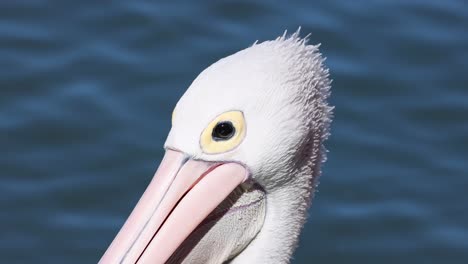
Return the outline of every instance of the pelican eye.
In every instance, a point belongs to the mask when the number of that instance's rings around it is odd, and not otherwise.
[[[241,111],[229,111],[219,115],[211,121],[202,133],[200,140],[200,146],[204,153],[211,154],[217,154],[226,152],[232,150],[240,144],[245,136],[246,132],[246,126],[244,116]]]
[[[223,122],[219,122],[214,128],[212,134],[212,139],[216,141],[227,140],[231,139],[234,135],[236,131],[231,121],[223,121]]]

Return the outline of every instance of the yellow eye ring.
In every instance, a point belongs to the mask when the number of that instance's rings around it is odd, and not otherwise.
[[[228,111],[216,117],[205,129],[202,133],[200,141],[200,144],[203,151],[208,154],[218,154],[232,150],[240,144],[245,136],[246,130],[246,126],[244,116],[241,111]]]

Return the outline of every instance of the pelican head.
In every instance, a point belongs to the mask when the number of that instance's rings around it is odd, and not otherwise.
[[[216,263],[288,263],[295,248],[320,172],[320,167],[325,158],[324,140],[328,137],[332,110],[327,102],[330,86],[329,75],[317,46],[311,45],[296,32],[290,36],[283,35],[275,40],[259,43],[220,60],[206,69],[196,78],[175,107],[172,127],[165,144],[166,154],[155,176],[130,216],[102,258],[100,263]]]

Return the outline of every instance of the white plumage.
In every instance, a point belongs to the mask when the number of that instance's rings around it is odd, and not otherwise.
[[[308,45],[308,38],[299,38],[299,30],[290,36],[285,34],[275,40],[259,43],[220,60],[203,71],[193,82],[176,106],[172,128],[165,144],[166,148],[182,154],[194,161],[240,164],[249,171],[249,180],[239,186],[185,239],[172,256],[170,262],[203,263],[222,263],[230,259],[234,263],[288,263],[297,244],[301,229],[306,219],[306,214],[312,198],[326,153],[323,143],[329,135],[332,109],[327,102],[330,92],[330,78],[317,45]],[[216,154],[204,152],[200,137],[213,119],[228,111],[237,111],[242,113],[245,120],[245,135],[241,142],[232,149]],[[114,256],[118,246],[114,246],[108,256]],[[134,252],[134,241],[126,251]],[[126,254],[121,262],[127,264]],[[158,260],[157,253],[151,258]],[[107,257],[101,262],[106,263]]]

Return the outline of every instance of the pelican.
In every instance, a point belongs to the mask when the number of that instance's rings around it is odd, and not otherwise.
[[[101,264],[116,263],[288,263],[298,243],[299,234],[304,224],[326,153],[323,143],[328,137],[333,108],[327,102],[330,92],[329,72],[318,49],[319,45],[308,45],[309,35],[301,39],[299,30],[291,35],[284,34],[274,40],[258,43],[218,61],[207,68],[196,78],[176,105],[172,118],[172,126],[164,146],[165,155],[155,175],[126,222],[100,260]]]

